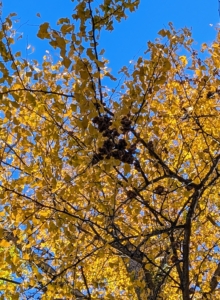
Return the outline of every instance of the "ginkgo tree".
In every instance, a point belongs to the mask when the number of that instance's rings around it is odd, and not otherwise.
[[[16,26],[14,13],[1,20],[0,41],[0,120],[1,126],[0,155],[1,159],[0,182],[0,299],[135,299],[139,300],[168,299],[218,299],[220,295],[219,281],[220,271],[220,218],[219,169],[220,153],[220,33],[211,45],[203,44],[200,54],[194,50],[194,43],[189,29],[176,30],[170,22],[169,29],[162,29],[156,42],[149,42],[145,52],[131,68],[122,67],[118,78],[114,77],[109,69],[99,37],[101,31],[114,29],[114,23],[123,19],[128,11],[135,11],[140,1],[110,0],[96,1],[86,0],[73,3],[74,12],[71,18],[60,18],[54,30],[48,22],[39,26],[38,39],[47,39],[51,46],[59,52],[60,59],[55,61],[46,55],[41,63],[23,58],[21,52],[14,52]]]

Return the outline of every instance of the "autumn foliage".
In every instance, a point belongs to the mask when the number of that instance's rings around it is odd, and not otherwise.
[[[168,299],[220,299],[219,279],[220,273],[219,247],[220,235],[220,196],[219,192],[220,176],[220,34],[211,45],[202,44],[201,52],[194,51],[194,42],[188,29],[176,30],[171,23],[168,28],[161,30],[156,42],[149,42],[146,50],[132,67],[122,67],[117,79],[112,75],[98,38],[101,31],[114,29],[114,23],[125,18],[126,10],[135,11],[139,1],[103,0],[101,5],[89,0],[73,2],[74,13],[71,18],[61,18],[58,22],[59,29],[53,29],[48,22],[41,25],[38,32],[39,39],[47,39],[50,45],[59,52],[60,60],[54,61],[46,54],[41,65],[35,60],[26,60],[20,52],[14,52],[16,26],[14,13],[1,21],[0,42],[0,121],[1,125],[0,154],[1,159],[0,182],[0,281],[1,299],[135,299],[139,300]]]

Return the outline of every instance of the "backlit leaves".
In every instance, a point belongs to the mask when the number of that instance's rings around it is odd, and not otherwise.
[[[194,295],[196,299],[207,297],[218,297],[219,256],[218,250],[219,238],[219,143],[219,37],[210,47],[202,45],[202,51],[208,51],[205,61],[193,48],[193,41],[187,28],[177,32],[170,23],[169,29],[159,31],[160,38],[155,42],[149,42],[145,54],[136,60],[131,70],[123,66],[124,82],[116,83],[104,56],[104,50],[99,44],[99,34],[102,29],[113,30],[114,20],[120,21],[125,15],[126,9],[133,11],[138,5],[138,1],[105,1],[98,5],[92,1],[77,1],[72,18],[60,18],[54,30],[48,22],[39,27],[38,35],[39,39],[48,39],[50,45],[59,51],[60,59],[53,61],[48,50],[41,63],[22,59],[20,52],[12,53],[13,14],[2,25],[0,37],[1,51],[0,153],[1,157],[0,188],[0,250],[1,254],[0,283],[5,297],[16,299],[25,295],[46,299],[83,297],[87,299],[160,299],[189,299],[189,295]],[[109,88],[105,88],[107,76]]]

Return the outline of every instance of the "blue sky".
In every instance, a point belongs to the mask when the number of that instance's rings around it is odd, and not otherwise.
[[[215,29],[218,25],[220,21],[218,8],[219,4],[219,0],[142,0],[138,10],[132,14],[128,12],[128,19],[121,22],[115,25],[115,30],[111,32],[103,32],[101,36],[100,47],[106,49],[105,56],[110,62],[110,66],[115,74],[123,66],[128,65],[130,60],[136,60],[146,49],[146,45],[149,40],[153,40],[157,37],[157,33],[160,29],[168,27],[170,20],[176,28],[187,27],[192,28],[194,38],[197,43],[194,48],[198,48],[203,42],[210,43],[215,39],[216,33]],[[18,41],[14,48],[17,50],[22,50],[24,55],[29,59],[36,59],[41,62],[46,50],[50,50],[52,55],[57,56],[57,51],[51,49],[46,40],[39,40],[36,35],[40,24],[47,21],[54,27],[58,19],[62,17],[70,17],[73,12],[73,4],[71,0],[3,0],[3,17],[7,16],[9,13],[16,12],[18,16],[19,22],[16,26],[18,32],[17,37],[23,33],[23,39]],[[40,12],[41,18],[35,15]],[[30,45],[29,50],[25,49]],[[96,0],[97,3],[102,0]]]
[[[135,59],[146,50],[146,43],[150,40],[154,40],[157,36],[157,32],[162,28],[168,27],[168,22],[173,22],[175,28],[187,27],[192,28],[194,40],[198,43],[194,45],[196,49],[203,42],[209,43],[215,39],[216,33],[215,27],[219,25],[219,0],[141,0],[141,3],[137,11],[128,15],[128,19],[116,24],[114,32],[103,32],[100,41],[101,47],[106,49],[105,56],[110,62],[110,66],[115,74],[123,66],[128,65],[130,60]],[[53,1],[55,0],[20,0],[3,0],[3,17],[12,12],[16,12],[20,22],[17,24],[18,32],[23,33],[23,40],[18,42],[17,49],[23,48],[23,52],[27,54],[29,59],[37,59],[41,62],[46,50],[50,50],[47,41],[39,40],[36,36],[37,31],[40,24],[46,21],[55,26],[57,20],[61,17],[70,17],[73,12],[73,4],[71,0]],[[32,47],[28,51],[24,50],[29,43]],[[56,56],[55,50],[51,50],[51,54]],[[40,12],[40,19],[35,15]],[[99,4],[101,0],[95,0]]]

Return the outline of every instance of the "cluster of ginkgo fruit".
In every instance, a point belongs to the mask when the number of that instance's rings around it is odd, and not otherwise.
[[[109,128],[112,124],[112,120],[109,116],[105,115],[103,116],[97,116],[93,119],[93,123],[97,125],[98,130],[102,133],[103,137],[107,137],[102,146],[102,147],[98,148],[98,152],[94,154],[92,161],[93,166],[94,165],[105,158],[109,160],[111,156],[112,157],[119,160],[124,163],[132,164],[134,161],[134,155],[136,148],[136,144],[132,144],[128,149],[127,147],[127,143],[124,138],[119,139],[120,134],[116,128]],[[130,131],[132,122],[126,115],[121,120],[121,124],[120,131],[124,134]]]

